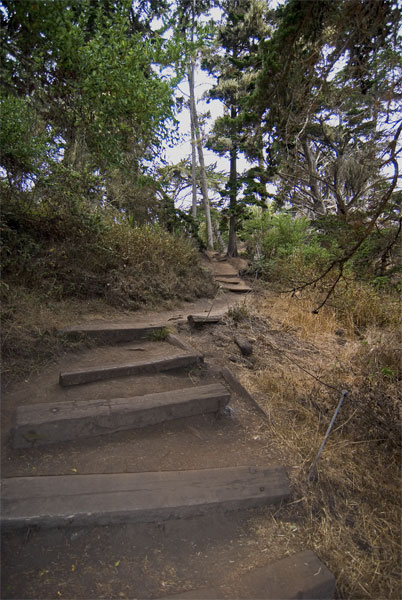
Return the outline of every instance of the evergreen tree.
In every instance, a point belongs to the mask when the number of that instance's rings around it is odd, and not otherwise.
[[[255,76],[255,57],[260,39],[269,30],[265,19],[266,5],[258,0],[224,0],[218,3],[222,11],[222,21],[218,27],[216,41],[217,49],[203,60],[205,67],[216,76],[217,82],[210,93],[210,98],[222,100],[224,107],[224,116],[217,119],[209,143],[210,147],[220,155],[229,157],[229,180],[226,191],[229,201],[229,229],[228,256],[237,256],[236,229],[241,213],[241,207],[239,203],[239,190],[241,183],[237,170],[237,161],[239,153],[241,152],[258,159],[261,165],[261,136],[256,136],[259,146],[258,150],[250,151],[250,142],[241,111],[244,106],[248,91],[252,87]],[[265,198],[264,190],[260,188],[263,198]],[[263,180],[262,188],[266,185]]]

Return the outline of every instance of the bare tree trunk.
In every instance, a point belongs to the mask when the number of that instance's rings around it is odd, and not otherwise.
[[[259,194],[261,199],[262,207],[264,211],[268,209],[268,195],[266,186],[268,182],[265,172],[265,168],[263,150],[263,139],[261,129],[261,125],[257,125],[257,130],[258,156],[258,165],[260,172],[259,178],[261,187],[261,190]]]
[[[205,165],[203,152],[201,136],[195,99],[195,88],[194,79],[195,63],[191,59],[188,70],[188,76],[190,95],[190,109],[194,126],[194,131],[196,143],[198,151],[198,156],[200,168],[201,190],[203,199],[206,223],[207,237],[207,250],[213,250],[213,234],[210,210],[210,204],[208,194]]]
[[[227,255],[233,257],[238,257],[236,234],[237,222],[237,148],[235,145],[230,151],[230,164],[229,187],[229,196],[230,200],[229,209],[230,213],[229,224],[229,235]],[[230,116],[233,122],[236,117],[236,107],[232,104]]]
[[[229,208],[230,212],[229,225],[229,235],[227,255],[233,257],[238,257],[236,234],[237,216],[237,165],[237,149],[235,148],[230,151],[230,175],[229,179],[230,193],[230,201]]]
[[[213,221],[212,224],[214,234],[216,241],[218,251],[222,253],[226,251],[225,250],[226,246],[218,227],[215,221]]]
[[[319,188],[317,177],[317,172],[316,161],[314,156],[311,150],[310,145],[308,138],[304,138],[302,142],[303,153],[304,153],[308,168],[309,176],[309,184],[312,196],[313,196],[314,212],[321,215],[325,214],[326,212],[321,192]]]
[[[191,172],[192,174],[192,216],[195,221],[197,214],[197,192],[196,169],[196,139],[194,121],[193,117],[193,113],[191,109],[191,103],[190,106],[191,128],[191,140],[192,156],[192,160],[191,164],[192,168]]]

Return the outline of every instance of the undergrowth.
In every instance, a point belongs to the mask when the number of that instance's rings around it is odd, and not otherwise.
[[[400,524],[401,515],[400,490],[402,404],[400,395],[402,334],[399,327],[377,327],[378,315],[371,319],[372,309],[364,319],[365,336],[354,330],[357,322],[334,307],[327,307],[317,315],[311,314],[314,299],[277,296],[270,294],[259,302],[258,312],[269,321],[275,321],[276,341],[272,346],[269,333],[260,339],[258,372],[243,372],[244,383],[259,396],[261,404],[269,418],[269,427],[286,463],[293,466],[290,472],[294,491],[293,502],[280,508],[273,517],[277,534],[293,548],[312,548],[335,575],[339,598],[398,598],[400,593],[401,561]],[[308,482],[308,473],[339,400],[342,388],[349,392],[318,464],[318,481]],[[257,518],[253,527],[262,534],[271,526]],[[353,314],[358,315],[360,305],[356,297]],[[394,314],[387,324],[397,322]],[[286,342],[293,335],[293,346]]]
[[[118,310],[137,310],[141,308],[158,308],[170,302],[212,295],[215,288],[210,275],[200,266],[197,248],[187,239],[180,235],[173,235],[157,225],[144,225],[132,226],[121,213],[111,209],[97,208],[86,202],[57,203],[32,201],[28,193],[18,198],[5,198],[1,218],[2,265],[3,269],[0,291],[2,303],[2,345],[3,367],[7,375],[20,371],[24,373],[61,351],[67,345],[55,333],[55,326],[67,325],[74,314],[73,305],[100,304],[102,313],[113,307]],[[80,316],[76,315],[74,320],[79,322]]]

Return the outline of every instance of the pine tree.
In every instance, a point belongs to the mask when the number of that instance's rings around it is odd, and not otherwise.
[[[229,179],[226,191],[229,202],[229,239],[227,252],[229,256],[237,256],[237,245],[236,236],[237,226],[241,213],[241,208],[238,195],[241,184],[237,169],[237,161],[240,151],[251,157],[249,138],[249,132],[246,127],[241,113],[248,91],[252,87],[255,76],[255,58],[260,38],[269,31],[265,20],[266,4],[257,0],[225,0],[219,3],[222,12],[222,21],[219,26],[216,39],[217,51],[205,58],[204,64],[209,71],[216,76],[217,82],[210,93],[210,98],[222,100],[224,107],[224,116],[217,119],[208,145],[218,154],[229,157]],[[261,136],[256,136],[260,145],[259,150],[253,150],[254,156],[261,163]],[[263,189],[265,182],[264,180],[260,189],[263,199],[265,196]]]

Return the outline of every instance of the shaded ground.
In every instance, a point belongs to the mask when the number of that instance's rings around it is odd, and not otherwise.
[[[123,397],[194,386],[218,379],[216,367],[228,364],[227,358],[214,343],[214,335],[230,335],[231,323],[194,334],[182,320],[189,313],[205,314],[212,305],[207,300],[167,314],[135,315],[135,322],[178,322],[179,334],[206,355],[206,366],[150,376],[131,377],[64,388],[58,385],[58,372],[102,364],[114,364],[152,357],[178,354],[180,350],[164,342],[141,341],[112,347],[106,346],[81,351],[77,354],[65,357],[44,371],[15,386],[4,396],[2,428],[2,477],[61,474],[128,472],[219,467],[224,466],[277,464],[279,459],[263,418],[254,405],[233,393],[230,404],[231,414],[218,419],[213,415],[178,420],[138,430],[111,434],[87,440],[13,451],[9,442],[13,408],[17,405],[68,399]],[[260,544],[250,527],[250,517],[263,513],[274,514],[277,508],[212,515],[164,523],[44,531],[33,529],[22,532],[8,532],[3,539],[2,597],[7,598],[154,598],[175,591],[229,581],[255,564],[284,556],[275,542]],[[224,313],[231,298],[225,295],[215,302],[214,311]]]
[[[234,415],[217,420],[212,416],[184,419],[140,431],[119,433],[88,441],[17,451],[10,450],[8,434],[13,404],[38,401],[46,389],[54,390],[61,365],[92,355],[84,351],[79,357],[66,357],[63,361],[11,390],[3,401],[3,476],[36,474],[106,472],[197,468],[246,464],[285,463],[294,487],[292,502],[283,506],[152,524],[7,533],[3,540],[2,598],[154,598],[206,585],[235,584],[236,578],[252,567],[266,564],[303,549],[313,549],[335,574],[338,581],[338,598],[399,598],[400,576],[400,503],[397,454],[388,452],[387,440],[377,439],[378,428],[363,436],[368,397],[359,395],[360,377],[355,359],[362,342],[337,332],[337,322],[317,323],[306,310],[298,320],[289,318],[289,308],[272,293],[242,299],[235,295],[219,296],[213,308],[223,314],[233,305],[220,324],[193,331],[182,321],[188,314],[208,314],[212,301],[199,301],[165,313],[135,314],[133,320],[158,324],[166,319],[177,325],[179,335],[203,353],[209,368],[161,375],[156,385],[155,378],[127,378],[109,383],[84,385],[87,394],[137,394],[160,385],[169,390],[215,380],[217,367],[229,366],[259,402],[267,418],[249,402],[234,395],[230,404]],[[338,393],[325,387],[315,377],[337,387],[345,386],[352,391],[320,463],[318,483],[307,485],[306,474],[321,441],[338,399]],[[246,334],[255,348],[251,357],[244,357],[234,342],[234,333]],[[96,351],[112,360],[109,348],[100,348]],[[115,318],[118,323],[127,322],[127,313]],[[65,392],[79,398],[79,387]],[[143,346],[141,341],[126,346]],[[122,346],[116,352],[130,352]]]

